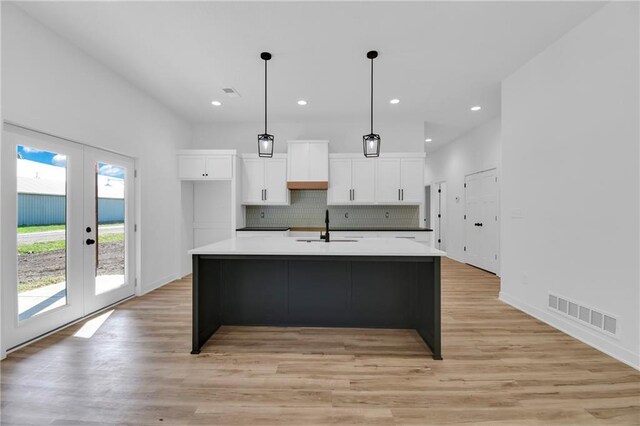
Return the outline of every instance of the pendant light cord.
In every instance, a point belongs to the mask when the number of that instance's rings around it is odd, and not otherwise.
[[[264,61],[265,65],[265,132],[263,133],[267,134],[267,60]]]
[[[374,59],[372,57],[371,62],[371,132],[369,133],[373,134],[373,95],[374,91],[373,80],[373,63]]]

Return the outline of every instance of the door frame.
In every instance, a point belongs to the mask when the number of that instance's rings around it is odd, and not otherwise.
[[[466,251],[464,253],[464,261],[471,266],[481,269],[494,274],[500,276],[501,255],[500,236],[501,211],[500,204],[500,176],[498,167],[492,167],[464,175],[463,200],[463,205],[465,218],[464,223],[464,240],[465,248],[467,245],[467,224],[468,226],[467,197],[466,182],[468,177],[491,171],[495,171],[496,183],[496,214],[497,218],[496,231],[496,249],[498,258],[496,260],[495,267],[496,271],[491,271],[487,269],[484,269],[479,266],[468,263],[468,257]]]
[[[137,174],[138,159],[130,156],[90,145],[24,126],[8,120],[2,120],[0,124],[0,173],[3,183],[0,189],[0,245],[0,269],[0,359],[4,359],[7,353],[12,352],[76,323],[94,314],[131,298],[142,294],[138,284],[141,268],[140,233],[136,231],[140,223],[140,184]],[[130,203],[132,223],[130,257],[133,261],[132,274],[134,281],[133,293],[93,312],[84,312],[84,299],[82,315],[47,328],[47,330],[23,342],[9,346],[7,339],[8,326],[16,326],[17,316],[9,318],[15,311],[17,315],[17,308],[8,313],[5,306],[11,298],[9,292],[13,295],[17,305],[17,267],[7,268],[5,262],[14,261],[17,251],[17,240],[12,237],[16,235],[15,225],[17,220],[16,173],[15,150],[16,144],[5,139],[7,132],[33,139],[39,146],[67,144],[83,153],[79,175],[84,176],[84,148],[97,149],[107,153],[130,159],[133,166],[133,175],[129,185],[133,193]],[[80,194],[84,197],[83,179],[78,179]],[[42,315],[58,312],[61,307],[44,313]],[[84,260],[83,248],[78,255]],[[84,226],[84,215],[79,220]],[[84,293],[85,286],[83,281],[82,288]],[[6,259],[9,252],[11,259]],[[81,231],[78,235],[84,237]],[[71,239],[67,233],[67,240]]]

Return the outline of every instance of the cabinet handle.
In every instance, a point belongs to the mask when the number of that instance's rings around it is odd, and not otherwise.
[[[404,198],[404,191],[405,190],[401,189],[401,199],[403,202]]]
[[[267,198],[267,189],[264,189],[264,199],[266,202]]]
[[[401,200],[401,189],[398,189],[398,200]]]
[[[352,201],[355,201],[355,189],[352,189]]]

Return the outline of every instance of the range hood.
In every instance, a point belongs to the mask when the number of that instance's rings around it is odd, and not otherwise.
[[[324,190],[328,189],[328,149],[329,141],[325,140],[298,140],[294,141],[288,141],[287,176],[287,188],[291,190]]]

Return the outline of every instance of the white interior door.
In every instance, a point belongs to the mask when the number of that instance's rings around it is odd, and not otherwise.
[[[134,293],[133,182],[133,162],[129,159],[86,147],[82,145],[6,124],[3,129],[2,184],[3,225],[2,258],[2,322],[5,348],[10,349],[53,330]],[[122,167],[123,176],[117,172],[117,167]]]
[[[498,207],[497,203],[498,195],[497,177],[496,169],[486,171],[470,175],[465,177],[465,210],[467,218],[465,228],[466,249],[467,263],[492,272],[497,272],[498,258]]]

